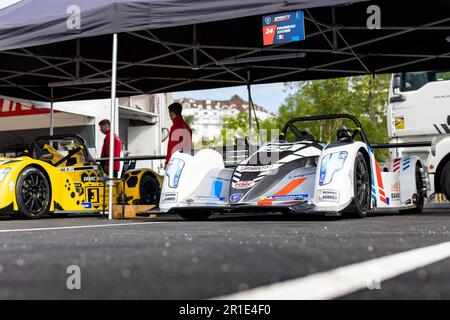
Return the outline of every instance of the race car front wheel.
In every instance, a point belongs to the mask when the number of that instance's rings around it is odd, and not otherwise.
[[[416,207],[411,209],[401,210],[399,210],[403,213],[422,213],[422,212],[424,208],[426,193],[425,189],[426,190],[422,175],[420,162],[416,164],[415,178],[416,180],[416,190],[417,188],[416,198],[415,203],[416,201]]]
[[[16,197],[20,216],[30,219],[40,218],[49,211],[51,193],[49,181],[41,169],[34,167],[27,167],[20,172],[16,185]]]
[[[368,168],[367,163],[362,153],[358,152],[356,156],[354,167],[354,206],[355,212],[351,216],[362,218],[366,216],[370,208],[370,196],[371,192],[370,181],[370,176]]]

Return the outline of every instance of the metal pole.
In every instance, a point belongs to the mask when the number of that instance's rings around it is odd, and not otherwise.
[[[249,102],[248,107],[248,112],[249,110],[248,117],[248,122],[249,120],[248,129],[248,135],[249,139],[251,139],[253,135],[252,134],[252,110],[250,101],[251,97],[250,90],[251,78],[250,80],[251,74],[249,70],[247,72],[247,81],[248,99]]]
[[[53,92],[54,88],[52,87],[50,88],[51,92],[51,96],[50,109],[50,136],[53,136],[54,132],[54,112],[53,99],[54,101]]]
[[[112,180],[114,172],[114,147],[115,123],[116,107],[117,109],[116,100],[116,91],[117,69],[117,52],[118,42],[117,35],[115,32],[113,35],[112,62],[112,67],[111,90],[111,99],[110,122],[111,123],[110,130],[110,139],[109,162],[109,178],[108,183],[109,187],[108,208],[108,219],[112,219],[113,203],[113,189],[114,181]]]

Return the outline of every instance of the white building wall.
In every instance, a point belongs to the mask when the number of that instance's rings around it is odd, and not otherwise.
[[[110,115],[111,101],[107,99],[103,99],[99,100],[74,101],[64,102],[59,102],[54,104],[54,110],[57,110],[70,113],[74,113],[79,114],[90,117],[90,123],[87,123],[87,125],[96,125],[95,136],[95,149],[90,149],[91,155],[97,158],[100,157],[103,144],[105,136],[100,132],[98,128],[98,124],[101,120],[106,119],[110,119]],[[55,114],[54,121],[54,126],[59,126],[59,121],[58,114]],[[115,127],[115,131],[118,132],[119,128],[119,122],[116,116]]]
[[[95,125],[95,148],[90,148],[90,153],[96,158],[100,157],[101,151],[105,137],[100,131],[97,124],[103,119],[110,119],[111,100],[107,99],[99,100],[77,101],[62,102],[54,103],[54,110],[59,112],[54,112],[54,127],[86,126]],[[162,142],[163,136],[162,129],[169,130],[171,125],[171,121],[168,115],[167,107],[173,100],[171,94],[157,94],[155,97],[155,112],[158,116],[155,125],[132,127],[130,126],[127,131],[128,135],[127,139],[129,147],[128,154],[133,155],[165,155],[167,148],[167,140]],[[0,113],[0,131],[36,129],[50,128],[50,114],[42,114],[23,116],[2,118]],[[23,107],[35,105],[40,108],[50,108],[50,103],[42,102],[28,101],[16,98],[4,97],[21,103]],[[116,116],[115,127],[115,131],[119,133],[119,122]],[[133,100],[133,104],[139,104],[140,99],[138,98]],[[145,163],[138,162],[138,167],[145,167]]]
[[[149,126],[128,127],[128,156],[139,155],[166,155],[168,140],[164,139],[167,135],[171,127],[172,123],[168,115],[168,105],[173,102],[172,95],[170,94],[158,94],[155,103],[155,112],[158,116],[157,125]],[[149,161],[138,161],[136,165],[137,168],[151,168],[161,174],[163,173],[164,161]]]

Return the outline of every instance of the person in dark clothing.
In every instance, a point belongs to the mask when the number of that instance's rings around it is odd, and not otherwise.
[[[108,158],[110,150],[110,122],[107,118],[99,122],[100,130],[105,136],[105,137],[101,153],[101,158]],[[122,143],[119,137],[114,133],[114,157],[120,157],[121,147]],[[114,177],[118,178],[118,174],[120,169],[120,161],[114,161],[113,173]],[[102,161],[102,166],[105,173],[108,174],[109,172],[109,161]]]
[[[175,151],[186,151],[192,149],[192,130],[188,124],[184,120],[182,116],[182,107],[180,103],[174,102],[168,106],[169,112],[169,116],[173,123],[173,124],[170,130],[169,137],[166,159],[165,160],[165,167],[167,168],[170,158]]]

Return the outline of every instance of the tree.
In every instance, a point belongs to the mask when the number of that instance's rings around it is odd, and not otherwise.
[[[390,85],[391,74],[384,74],[373,77],[369,76],[352,77],[352,83],[353,101],[355,114],[359,119],[370,142],[375,143],[383,143],[388,142],[387,127],[386,109],[388,97],[388,89]],[[380,161],[384,161],[388,159],[388,149],[381,149],[377,151],[377,157]]]
[[[342,113],[353,113],[351,100],[352,96],[349,87],[350,78],[333,79],[298,82],[290,86],[297,91],[289,95],[285,103],[279,109],[278,120],[278,124],[280,128],[290,119],[294,117],[329,114]],[[338,128],[344,123],[341,119],[337,121],[326,121],[306,123],[302,124],[316,137],[321,141],[330,142],[335,135]]]
[[[390,75],[378,75],[374,77],[366,76],[307,81],[286,84],[293,92],[286,99],[284,104],[280,106],[277,116],[260,122],[260,129],[266,129],[268,140],[272,136],[271,129],[281,130],[287,121],[294,117],[341,113],[353,114],[359,119],[370,142],[375,143],[383,143],[388,141],[386,122],[386,109],[390,79]],[[302,123],[302,127],[308,129],[318,140],[328,143],[336,140],[336,132],[341,125],[345,125],[349,128],[355,128],[353,122],[343,119],[334,121],[317,121],[309,123]],[[224,130],[222,130],[222,137],[225,137],[225,129],[234,129],[238,137],[248,137],[248,113],[240,113],[234,118],[225,118]],[[383,161],[388,158],[388,150],[379,150],[376,155],[378,160]],[[293,134],[289,133],[287,137],[288,140],[293,138]],[[252,124],[256,129],[256,122]]]
[[[184,121],[190,126],[191,126],[191,128],[194,123],[194,119],[195,121],[194,115],[187,115],[183,116]]]
[[[343,113],[353,114],[359,119],[370,142],[382,143],[387,142],[386,111],[390,75],[378,75],[374,77],[368,76],[308,81],[290,84],[296,91],[287,97],[286,102],[279,109],[277,124],[280,129],[289,119],[294,117],[326,114]],[[341,121],[326,121],[316,122],[305,126],[312,134],[320,140],[328,143],[336,139],[336,131],[343,124],[350,128],[354,127],[353,122]],[[388,158],[388,150],[380,150],[377,154],[377,158],[382,162]]]

